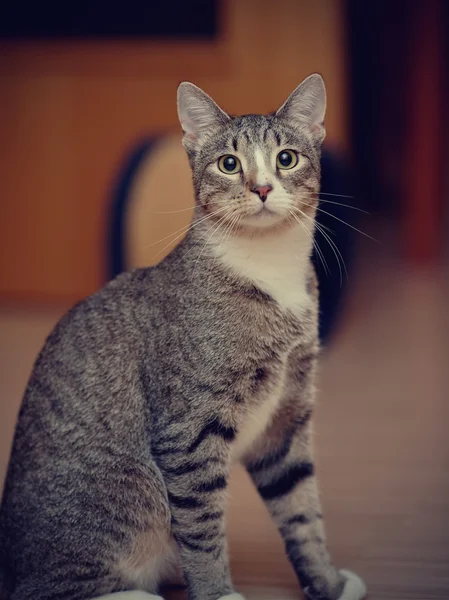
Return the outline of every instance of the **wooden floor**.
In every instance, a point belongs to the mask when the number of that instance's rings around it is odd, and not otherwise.
[[[338,333],[323,357],[316,423],[317,459],[330,548],[337,564],[357,571],[367,582],[371,600],[447,600],[449,596],[449,449],[448,305],[449,286],[441,271],[409,272],[387,260],[375,260],[362,265]],[[282,550],[281,542],[262,505],[242,471],[236,471],[231,489],[230,536],[234,577],[238,587],[251,600],[301,599],[301,594]],[[16,411],[35,354],[59,314],[3,310],[0,314],[0,479],[4,474]]]

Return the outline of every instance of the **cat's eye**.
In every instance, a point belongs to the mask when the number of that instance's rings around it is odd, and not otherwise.
[[[276,164],[279,169],[287,170],[291,169],[297,165],[298,161],[298,157],[297,153],[292,150],[287,149],[282,151],[277,155]]]
[[[221,171],[226,174],[233,174],[237,173],[241,171],[241,164],[239,159],[235,156],[228,154],[230,155],[225,155],[221,157],[218,161],[218,166]]]

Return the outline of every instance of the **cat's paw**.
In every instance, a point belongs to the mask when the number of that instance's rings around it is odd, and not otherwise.
[[[342,593],[337,600],[361,600],[365,597],[367,593],[367,589],[365,583],[359,576],[352,572],[348,570],[341,570],[340,573],[346,580],[344,588]]]
[[[228,595],[220,597],[218,600],[246,600],[243,596],[237,593],[233,593]]]

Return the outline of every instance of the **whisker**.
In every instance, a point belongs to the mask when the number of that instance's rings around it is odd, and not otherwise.
[[[336,235],[335,229],[334,231],[331,227],[330,227],[321,223],[320,222],[320,226],[324,229],[330,233]],[[317,211],[320,211],[320,209],[316,208]],[[316,222],[313,218],[312,220],[315,222]],[[308,205],[306,206],[311,206],[309,205]],[[308,216],[307,214],[306,216]],[[311,218],[310,216],[309,218]]]
[[[219,247],[224,243],[226,239],[232,235],[234,227],[240,219],[240,213],[237,211],[230,219],[229,223],[225,227],[222,235],[218,243]],[[215,256],[213,262],[214,267],[219,257],[218,252],[215,252]],[[210,287],[211,283],[209,283],[208,290]]]
[[[328,264],[326,260],[323,252],[321,249],[317,240],[313,238],[313,244],[317,254],[322,264],[325,271],[326,276],[330,276],[330,270]]]
[[[194,275],[199,261],[205,250],[209,242],[213,236],[221,227],[222,223],[226,217],[228,215],[222,215],[216,224],[212,226],[212,232],[205,242],[195,262],[192,274],[192,276]]]
[[[191,252],[196,249],[196,248],[203,240],[203,238],[199,237],[199,239],[194,241],[191,248],[187,250],[184,254],[184,256],[185,256]],[[230,207],[229,205],[225,207],[232,210],[232,204]],[[214,216],[218,211],[217,211],[210,215],[210,216]],[[179,263],[182,259],[182,256],[178,261]],[[195,226],[195,222],[192,226],[193,227]],[[169,242],[169,244],[171,243],[173,242]]]
[[[185,234],[190,230],[194,228],[198,225],[211,218],[217,214],[227,209],[227,207],[223,207],[215,211],[209,215],[203,217],[197,221],[189,223],[188,225],[156,242],[149,245],[148,247],[152,246],[165,240],[168,238],[172,238],[163,248],[156,253],[156,257],[160,254],[174,242]]]
[[[317,210],[332,217],[338,221],[344,224],[361,234],[375,242],[380,244],[380,241],[374,238],[368,234],[360,230],[354,226],[348,223],[342,219],[323,209],[316,207],[316,211]],[[307,205],[305,206],[310,206],[312,207],[314,205]]]
[[[190,228],[195,226],[200,223],[204,220],[206,220],[211,217],[222,211],[228,207],[223,207],[209,214],[202,217],[196,221],[191,221],[186,225],[185,225],[176,231],[170,234],[145,247],[150,247],[155,245],[182,231]]]
[[[296,215],[296,214],[289,209],[289,212],[293,217],[303,228],[311,240],[318,256],[322,264],[326,274],[328,276],[330,275],[330,271],[326,260],[317,240],[314,237],[307,229],[300,219]]]
[[[303,206],[309,207],[321,212],[323,210],[316,206],[311,204],[303,203]],[[321,224],[321,226],[329,232],[335,235],[336,235],[336,233],[333,229],[326,225]],[[298,211],[304,216],[308,216],[300,210],[300,209],[296,207],[291,207]],[[311,217],[307,217],[310,219],[315,222]]]
[[[170,211],[159,211],[151,212],[150,214],[160,215],[167,214],[174,214],[187,211],[192,211],[194,208],[193,204],[192,206],[182,209]]]
[[[324,199],[320,197],[318,201],[339,206],[352,209],[365,214],[370,214],[369,212],[365,210],[358,207],[343,203]]]
[[[171,233],[163,238],[160,239],[155,242],[148,244],[145,248],[151,247],[156,245],[166,240],[167,239],[172,237],[180,232],[183,232],[189,230],[187,229],[191,226],[191,222],[189,224],[184,226],[176,231]]]
[[[354,196],[349,195],[332,193],[324,192],[320,192],[321,195],[337,197],[348,198],[354,198]]]
[[[296,209],[306,218],[313,222],[316,228],[323,236],[331,248],[336,258],[338,264],[340,275],[340,287],[343,283],[343,275],[341,263],[343,265],[347,279],[348,278],[348,274],[345,262],[341,253],[338,247],[329,235],[326,233],[321,225],[298,208]]]
[[[343,283],[343,275],[341,265],[342,264],[346,275],[346,279],[348,279],[348,274],[345,262],[341,253],[338,247],[332,239],[321,227],[318,223],[316,223],[317,229],[321,233],[328,243],[333,251],[338,263],[340,274],[340,288]]]
[[[234,226],[238,221],[240,217],[238,213],[235,213],[231,218],[228,224],[225,228],[222,236],[218,244],[219,247],[223,244],[227,236],[231,234],[233,230]]]
[[[314,199],[318,196],[319,197],[319,201],[320,203],[324,203],[331,204],[347,208],[352,209],[365,214],[371,214],[367,211],[359,207],[354,206],[352,205],[339,202],[321,198],[320,194],[317,193],[317,195],[310,195],[304,195],[303,198],[310,199]]]

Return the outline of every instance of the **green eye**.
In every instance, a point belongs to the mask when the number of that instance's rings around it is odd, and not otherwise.
[[[236,157],[232,155],[223,155],[218,161],[218,166],[221,171],[226,174],[233,174],[237,173],[241,171],[241,165],[240,160]]]
[[[297,153],[292,150],[282,150],[277,156],[276,163],[278,168],[285,170],[291,169],[297,165],[298,161],[298,157]]]

